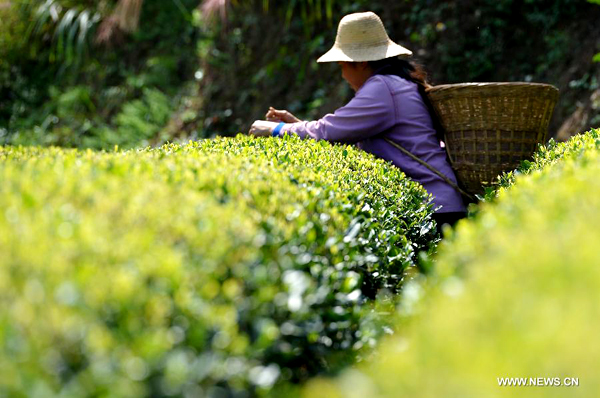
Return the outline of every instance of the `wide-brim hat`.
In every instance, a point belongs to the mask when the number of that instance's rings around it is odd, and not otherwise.
[[[411,56],[413,52],[397,44],[390,39],[380,18],[372,12],[350,14],[343,17],[339,24],[335,43],[331,49],[317,60],[318,63],[343,61],[350,62],[360,62],[375,61],[396,56]]]

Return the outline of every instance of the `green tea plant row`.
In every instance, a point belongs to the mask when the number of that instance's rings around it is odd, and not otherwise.
[[[516,178],[521,175],[544,171],[567,158],[571,158],[581,156],[590,150],[600,150],[600,130],[595,129],[588,132],[571,137],[568,141],[559,143],[551,139],[546,145],[540,146],[534,155],[532,161],[523,161],[517,169],[499,176],[499,187],[494,191],[492,196],[496,196],[500,192],[511,187],[515,182]]]
[[[0,394],[15,397],[247,396],[264,394],[270,390],[346,364],[364,347],[372,347],[387,319],[371,299],[387,291],[396,293],[415,270],[418,252],[432,253],[437,242],[427,192],[391,165],[350,147],[294,138],[258,139],[242,136],[144,150],[101,152],[31,147],[0,147]]]
[[[600,388],[597,369],[600,365],[600,305],[600,253],[597,246],[600,241],[600,131],[595,130],[563,144],[552,143],[538,152],[533,163],[524,165],[519,173],[505,176],[496,200],[485,204],[475,219],[459,223],[455,234],[440,246],[436,275],[423,283],[406,286],[404,303],[399,321],[402,325],[401,332],[383,342],[374,360],[351,370],[332,382],[317,378],[303,392],[308,397],[596,397]]]

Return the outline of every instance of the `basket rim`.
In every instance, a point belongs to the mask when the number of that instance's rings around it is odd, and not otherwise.
[[[469,88],[478,87],[542,87],[554,90],[554,91],[558,92],[559,90],[556,86],[546,83],[520,82],[470,82],[466,83],[444,84],[432,86],[426,89],[426,92],[430,92],[435,91],[449,89]]]

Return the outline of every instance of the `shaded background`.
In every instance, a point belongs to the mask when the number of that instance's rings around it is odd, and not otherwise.
[[[370,10],[380,14],[392,39],[414,51],[416,60],[426,67],[434,84],[493,81],[524,81],[552,83],[562,92],[550,128],[550,136],[562,139],[600,125],[599,55],[600,51],[600,5],[582,0],[395,1],[359,1],[301,0],[285,2],[272,1],[182,0],[68,0],[0,1],[0,144],[32,144],[100,148],[131,147],[245,132],[254,119],[262,118],[269,105],[288,109],[301,118],[317,118],[341,106],[353,96],[335,64],[318,65],[315,60],[333,45],[338,21],[347,13]]]

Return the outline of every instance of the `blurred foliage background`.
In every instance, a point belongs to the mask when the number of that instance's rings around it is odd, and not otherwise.
[[[341,78],[337,65],[317,65],[316,59],[333,44],[339,19],[349,12],[372,10],[381,16],[392,38],[415,51],[417,61],[424,64],[435,84],[475,81],[528,81],[553,83],[562,91],[550,130],[551,136],[564,139],[579,131],[600,125],[600,96],[598,58],[600,43],[596,21],[600,19],[600,7],[592,1],[570,0],[398,1],[394,2],[311,0],[278,1],[178,0],[153,1],[133,0],[13,0],[0,2],[0,144],[30,144],[101,148],[153,145],[181,139],[230,135],[246,130],[254,119],[263,117],[268,106],[286,108],[303,118],[316,118],[344,104],[353,94]]]

